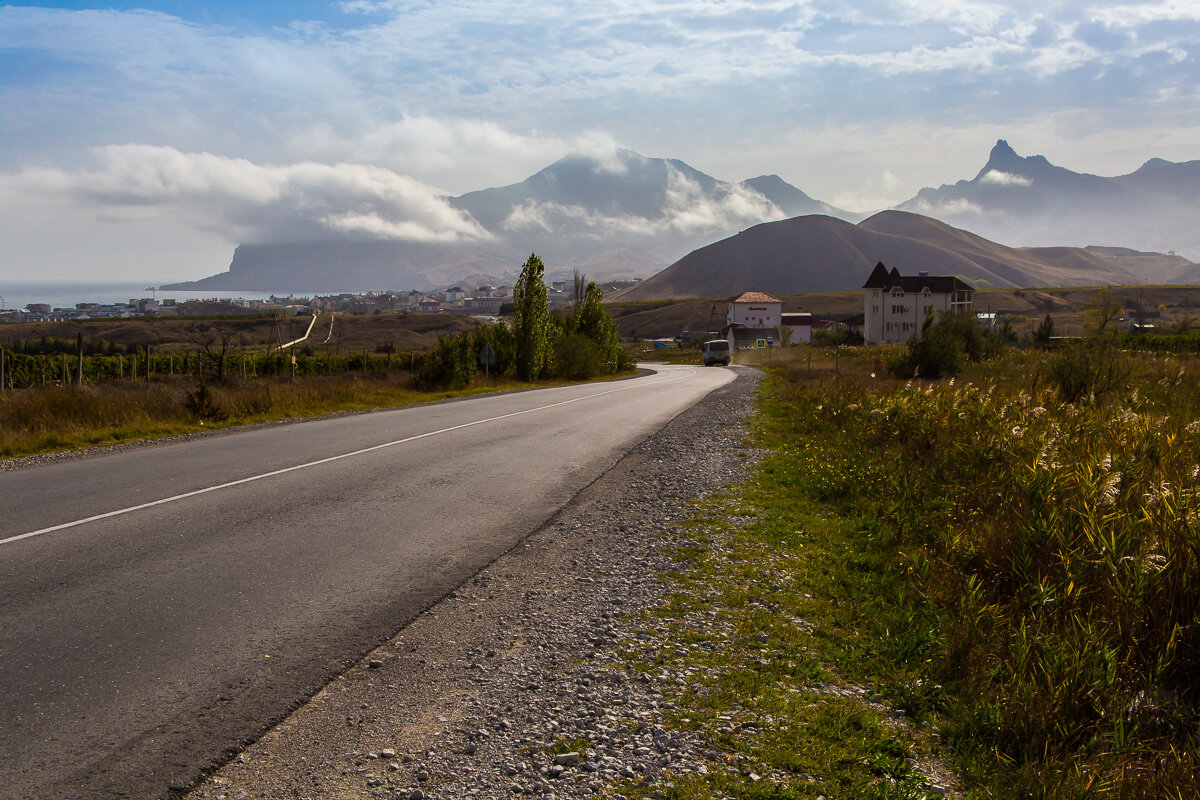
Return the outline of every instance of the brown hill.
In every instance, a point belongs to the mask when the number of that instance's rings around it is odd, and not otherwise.
[[[1138,282],[1135,276],[1111,260],[1079,248],[1020,249],[1007,247],[928,217],[901,211],[884,211],[856,225],[824,215],[811,215],[755,226],[736,235],[693,252],[652,277],[613,296],[612,300],[633,300],[729,296],[749,287],[774,294],[845,291],[859,288],[875,263],[881,261],[904,272],[928,271],[935,274],[957,275],[977,286],[1008,287],[1126,284]]]

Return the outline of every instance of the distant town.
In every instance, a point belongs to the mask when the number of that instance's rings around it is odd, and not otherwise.
[[[148,317],[172,317],[267,313],[299,315],[326,312],[363,313],[432,313],[449,312],[483,316],[501,315],[506,303],[511,304],[513,287],[484,285],[467,288],[456,285],[441,290],[397,292],[387,291],[306,296],[286,295],[271,295],[266,299],[246,299],[239,297],[217,297],[179,301],[168,297],[132,298],[124,303],[79,302],[72,307],[56,307],[43,303],[29,303],[22,307],[9,309],[0,308],[0,323],[51,322]],[[573,287],[572,280],[552,281],[547,287],[551,306],[570,303]],[[607,293],[637,281],[616,281],[603,286]]]

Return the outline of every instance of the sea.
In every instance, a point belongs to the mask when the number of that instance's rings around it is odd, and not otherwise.
[[[192,299],[200,300],[214,298],[242,298],[248,300],[267,300],[271,295],[286,296],[283,292],[222,291],[211,290],[195,291],[161,290],[148,282],[126,283],[40,283],[9,281],[0,278],[0,309],[14,309],[24,307],[31,303],[45,303],[54,308],[73,308],[80,303],[93,303],[110,304],[145,298],[158,299],[174,299],[180,302]],[[295,292],[295,297],[312,297],[311,293]]]

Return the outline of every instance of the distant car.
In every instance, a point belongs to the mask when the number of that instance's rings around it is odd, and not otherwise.
[[[729,342],[724,339],[706,341],[703,345],[703,362],[705,366],[711,366],[717,364],[727,366],[730,362],[731,355]]]

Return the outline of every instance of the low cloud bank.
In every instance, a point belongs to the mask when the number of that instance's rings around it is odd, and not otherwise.
[[[490,235],[466,214],[452,207],[434,187],[384,168],[354,164],[301,163],[286,165],[266,165],[205,153],[185,153],[170,147],[122,145],[94,149],[96,168],[72,172],[58,169],[32,168],[0,178],[0,196],[8,195],[11,201],[24,196],[71,201],[106,217],[143,219],[158,214],[182,220],[196,229],[255,243],[362,238],[431,242],[487,239]]]
[[[992,169],[979,178],[981,183],[1005,186],[1029,186],[1033,183],[1032,179],[1023,176]]]
[[[546,202],[528,201],[516,207],[502,223],[506,232],[537,231],[552,233],[565,229],[583,230],[599,238],[617,235],[653,236],[670,233],[697,234],[715,231],[730,231],[746,225],[783,219],[786,215],[773,203],[753,189],[736,184],[724,184],[714,192],[706,193],[701,185],[673,167],[667,170],[667,183],[662,213],[651,217],[623,214],[607,214],[584,206]],[[626,169],[618,159],[609,159],[600,163],[613,173]]]

